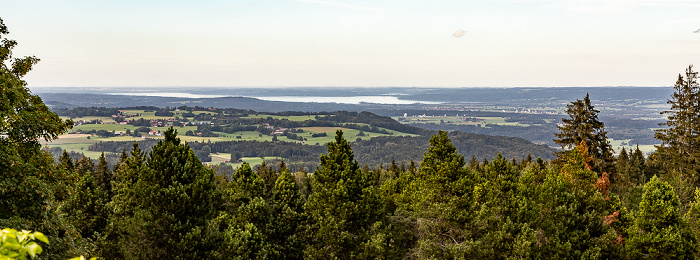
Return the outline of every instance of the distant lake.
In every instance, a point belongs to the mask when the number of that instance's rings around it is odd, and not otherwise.
[[[385,104],[413,104],[417,103],[426,104],[439,104],[443,102],[418,101],[414,100],[402,100],[397,97],[396,96],[385,96],[359,96],[345,97],[309,96],[270,96],[252,97],[262,100],[272,101],[295,102],[325,103],[354,104],[366,103]]]
[[[395,96],[385,95],[379,96],[242,96],[246,97],[269,101],[296,102],[319,103],[357,104],[363,103],[386,104],[414,104],[418,103],[423,104],[439,104],[443,102],[422,101],[412,100],[403,100]],[[233,97],[233,95],[198,94],[179,92],[158,92],[136,93],[128,93],[107,93],[113,95],[142,96],[163,97],[186,98],[210,98]]]

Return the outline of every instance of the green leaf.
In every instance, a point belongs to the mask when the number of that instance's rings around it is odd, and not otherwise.
[[[31,242],[24,246],[24,247],[33,259],[37,254],[38,254],[42,252],[42,248],[35,242]]]
[[[27,238],[28,234],[29,233],[25,233],[24,229],[22,232],[16,232],[15,235],[18,241],[21,242],[25,240]]]
[[[33,237],[34,235],[34,238],[47,244],[49,244],[49,240],[47,239],[43,233],[39,232],[34,232]]]

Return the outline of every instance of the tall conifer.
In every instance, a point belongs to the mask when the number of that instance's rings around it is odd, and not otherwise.
[[[369,239],[369,228],[381,215],[381,204],[369,178],[363,173],[355,160],[350,145],[343,137],[343,132],[338,130],[335,137],[335,141],[328,143],[328,153],[320,156],[320,167],[313,173],[313,191],[305,208],[310,218],[310,243],[304,253],[311,258],[318,259],[351,259],[361,257],[363,253],[362,245]]]
[[[667,116],[667,122],[659,125],[668,127],[656,130],[655,134],[655,138],[661,141],[661,145],[657,147],[658,152],[663,156],[662,160],[671,169],[683,175],[689,181],[696,185],[700,184],[700,174],[698,173],[700,157],[700,86],[698,83],[698,72],[693,71],[692,65],[685,70],[685,76],[680,73],[674,87],[674,92],[667,103],[671,105],[670,109],[661,113]]]
[[[588,93],[583,100],[577,100],[570,103],[567,107],[566,113],[570,117],[562,119],[563,124],[557,126],[560,132],[554,135],[558,138],[553,141],[564,149],[571,149],[578,145],[583,141],[588,148],[588,153],[594,160],[593,165],[594,169],[600,172],[609,171],[613,161],[612,152],[612,148],[607,139],[607,133],[604,128],[604,123],[598,119],[598,112],[591,103]],[[569,151],[564,151],[559,153],[559,158],[564,158]]]

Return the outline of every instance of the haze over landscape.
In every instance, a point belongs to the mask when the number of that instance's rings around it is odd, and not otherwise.
[[[15,56],[34,55],[43,59],[27,77],[30,87],[220,86],[227,87],[348,86],[471,87],[646,86],[671,86],[678,71],[700,58],[700,16],[700,3],[692,0],[528,0],[462,1],[450,0],[428,1],[273,0],[201,1],[30,1],[6,0],[2,2],[2,18],[11,26],[11,37],[22,43],[15,50]]]

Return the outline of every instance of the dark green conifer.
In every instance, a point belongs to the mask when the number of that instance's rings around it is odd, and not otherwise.
[[[63,152],[61,156],[59,158],[59,162],[65,167],[66,171],[71,172],[72,172],[74,166],[73,162],[68,153],[66,150],[63,150]]]
[[[634,184],[641,185],[645,184],[648,179],[647,172],[646,174],[645,159],[644,155],[641,151],[638,146],[637,146],[634,152],[630,155],[629,172],[630,178]]]
[[[588,93],[583,100],[577,100],[570,103],[567,107],[566,112],[570,118],[562,118],[563,125],[557,127],[560,132],[554,135],[558,138],[553,141],[564,149],[571,149],[583,142],[587,145],[589,155],[593,157],[592,167],[597,171],[601,173],[605,171],[610,172],[613,160],[612,152],[612,148],[607,139],[607,133],[604,128],[604,123],[598,120],[598,112],[591,103]],[[559,152],[559,158],[564,159],[568,151]]]
[[[343,132],[338,129],[334,142],[328,143],[328,153],[320,156],[320,167],[313,173],[313,192],[305,206],[305,210],[310,218],[309,243],[304,252],[307,257],[318,259],[348,259],[357,258],[363,255],[363,244],[368,243],[370,226],[381,217],[381,204],[369,178],[363,174],[354,158],[350,145],[343,137]]]
[[[87,239],[96,240],[100,234],[105,230],[109,216],[107,207],[108,203],[108,196],[95,180],[93,174],[89,172],[79,177],[79,180],[71,191],[71,195],[62,206],[60,210],[64,213],[69,222],[78,229],[82,237]]]
[[[662,156],[661,163],[665,164],[667,168],[682,175],[686,181],[690,182],[696,187],[700,182],[700,167],[698,162],[700,159],[700,116],[700,86],[698,83],[698,72],[693,71],[692,64],[685,70],[685,76],[680,74],[674,86],[674,92],[667,103],[671,105],[671,109],[660,113],[667,116],[667,122],[660,124],[663,128],[655,130],[655,138],[663,143],[657,147],[658,153]]]
[[[104,193],[111,199],[112,189],[111,185],[113,178],[113,173],[109,168],[105,158],[104,152],[103,151],[99,159],[98,164],[94,173],[94,180],[102,191]]]
[[[181,143],[172,127],[165,132],[165,138],[156,145],[149,154],[148,159],[144,164],[140,150],[135,146],[132,152],[132,156],[126,163],[127,167],[121,167],[118,176],[117,192],[114,199],[115,214],[112,220],[115,224],[124,226],[112,233],[113,238],[104,240],[117,242],[117,255],[104,255],[104,257],[121,257],[131,259],[191,259],[203,256],[203,251],[213,246],[206,244],[208,235],[203,231],[209,220],[216,216],[217,207],[222,202],[212,170],[205,167],[188,146]]]

